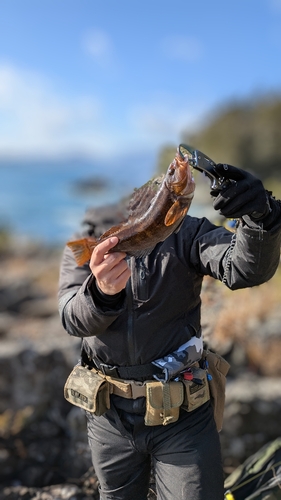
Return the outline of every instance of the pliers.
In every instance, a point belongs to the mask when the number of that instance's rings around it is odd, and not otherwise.
[[[180,144],[178,147],[178,152],[183,159],[186,159],[186,155],[188,157],[188,161],[191,167],[203,173],[210,179],[211,183],[211,191],[220,191],[232,182],[226,177],[222,177],[216,170],[216,163],[210,158],[206,155],[200,151],[188,145],[184,144]],[[225,170],[227,171],[227,165],[224,165]]]

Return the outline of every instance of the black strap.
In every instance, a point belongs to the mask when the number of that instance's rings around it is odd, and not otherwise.
[[[93,359],[89,358],[85,350],[82,347],[81,355],[82,363],[91,367],[95,368],[100,371],[104,374],[112,377],[117,378],[132,380],[140,380],[151,379],[156,374],[162,373],[162,369],[156,366],[151,363],[139,365],[129,366],[114,366],[105,364],[101,362],[97,359]]]

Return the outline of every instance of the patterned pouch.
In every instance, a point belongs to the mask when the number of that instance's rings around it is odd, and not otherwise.
[[[78,364],[74,367],[67,380],[64,387],[64,396],[67,401],[74,405],[78,406],[83,409],[93,413],[98,416],[102,415],[106,410],[110,408],[110,398],[109,391],[110,387],[108,382],[96,372]]]

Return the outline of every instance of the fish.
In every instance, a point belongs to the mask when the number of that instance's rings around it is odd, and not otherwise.
[[[108,252],[125,252],[128,256],[143,257],[151,253],[157,244],[164,241],[174,232],[178,231],[190,207],[195,191],[195,183],[187,155],[183,158],[177,150],[174,160],[170,163],[166,173],[159,177],[153,178],[141,187],[135,190],[129,202],[127,219],[106,231],[98,238],[88,237],[67,242],[67,245],[73,252],[77,265],[81,266],[90,260],[94,248],[100,243],[113,236],[118,236],[118,243]]]

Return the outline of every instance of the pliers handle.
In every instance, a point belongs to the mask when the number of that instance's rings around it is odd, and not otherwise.
[[[210,158],[206,155],[200,151],[188,145],[184,144],[180,144],[178,147],[178,152],[183,159],[186,159],[186,155],[188,157],[188,161],[191,167],[203,173],[210,179],[211,183],[211,189],[219,191],[232,182],[226,178],[221,176],[216,170],[216,163]]]

